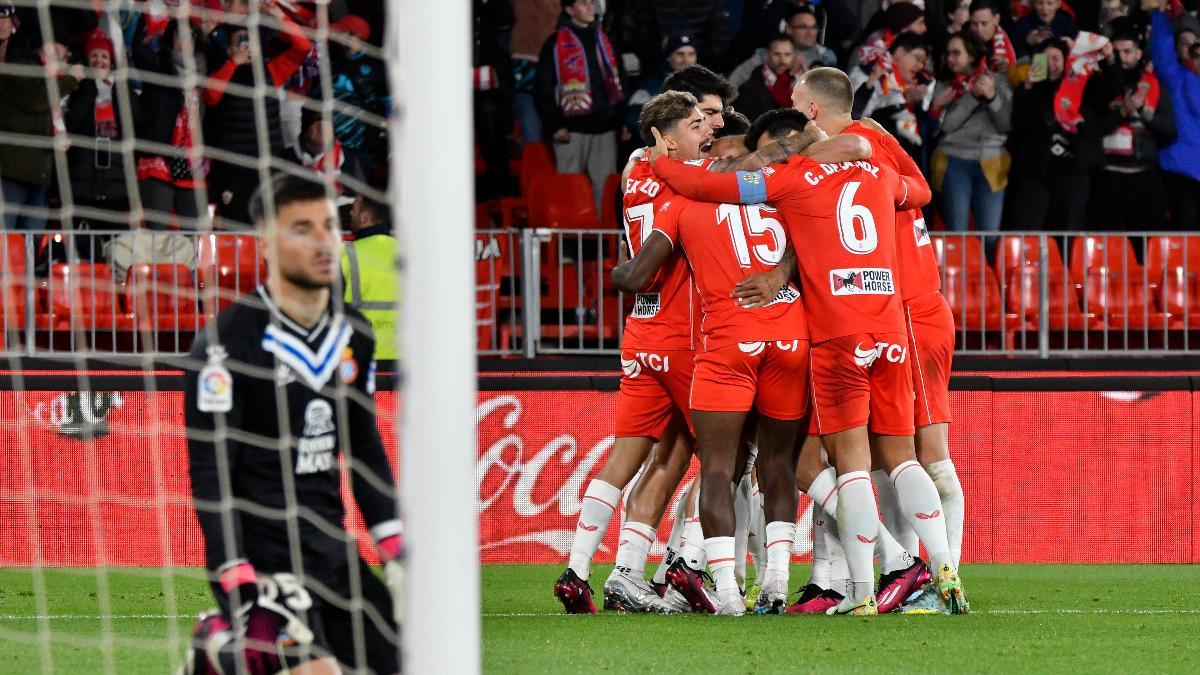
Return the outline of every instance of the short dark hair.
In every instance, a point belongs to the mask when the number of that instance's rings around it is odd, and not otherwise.
[[[997,15],[1001,13],[997,0],[972,0],[969,7],[969,12],[972,14],[977,11],[986,9]]]
[[[745,134],[751,125],[750,121],[747,116],[734,110],[728,110],[722,113],[724,125],[721,129],[715,130],[714,138],[721,138],[729,136]]]
[[[897,35],[888,49],[890,53],[895,54],[899,49],[903,49],[907,52],[917,51],[918,49],[923,50],[927,53],[930,51],[928,43],[923,36],[910,32],[905,32]]]
[[[357,196],[361,199],[360,210],[364,209],[370,212],[376,224],[391,224],[391,210],[387,204],[376,200],[362,193]]]
[[[785,33],[781,33],[771,38],[766,44],[768,51],[772,45],[781,42],[786,42],[790,44],[795,48],[795,43],[791,36]]]
[[[273,215],[277,215],[282,207],[294,203],[327,200],[329,196],[325,185],[314,178],[302,177],[288,174],[279,174],[263,184],[254,192],[249,205],[249,211],[253,225],[261,227],[269,221],[265,193],[269,191],[272,197]]]
[[[972,64],[977,64],[981,59],[986,58],[989,52],[988,47],[980,37],[968,30],[964,30],[949,36],[947,41],[957,39],[963,43],[964,49],[969,57]]]
[[[663,83],[663,91],[679,91],[691,94],[698,100],[709,95],[717,95],[725,105],[730,104],[737,96],[737,89],[724,77],[700,65],[689,65],[669,75]]]
[[[651,129],[657,129],[660,134],[666,134],[669,128],[692,113],[697,107],[698,103],[696,97],[687,92],[679,91],[665,91],[651,99],[643,106],[639,119],[639,133],[643,141],[648,145],[654,145],[655,141]]]
[[[849,78],[845,72],[837,68],[829,67],[818,67],[807,71],[802,74],[801,78],[806,88],[832,107],[836,107],[839,112],[850,112],[853,104],[853,92]]]
[[[1059,38],[1052,38],[1044,41],[1039,52],[1044,52],[1048,49],[1052,48],[1058,50],[1065,58],[1070,55],[1071,49],[1063,39]]]
[[[790,25],[794,18],[799,15],[804,14],[811,15],[817,22],[819,27],[820,22],[814,9],[808,5],[804,5],[792,8],[786,12],[785,24]]]
[[[802,112],[789,108],[780,108],[763,112],[751,125],[745,136],[745,144],[750,151],[757,150],[764,135],[770,140],[775,140],[785,137],[792,131],[803,132],[809,122],[807,116]]]

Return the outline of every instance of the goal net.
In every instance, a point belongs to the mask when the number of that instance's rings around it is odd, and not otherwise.
[[[441,390],[410,407],[409,423],[397,415],[400,388],[432,381],[421,367],[401,378],[396,346],[429,347],[400,317],[400,273],[395,251],[405,249],[405,213],[420,213],[425,199],[445,196],[401,175],[400,142],[421,137],[403,126],[398,100],[449,70],[467,71],[466,7],[429,12],[422,27],[402,25],[418,11],[380,0],[0,0],[0,356],[0,650],[8,672],[167,672],[185,663],[198,615],[228,597],[225,615],[236,633],[248,619],[237,608],[248,588],[279,606],[300,658],[333,658],[364,670],[400,655],[402,635],[391,609],[406,594],[380,566],[404,550],[384,541],[400,532],[398,447],[430,443],[430,428],[471,414],[474,385],[457,369]],[[316,269],[333,280],[329,299],[309,320],[288,309],[307,306],[284,293],[307,290],[287,273],[307,263],[285,257],[282,176],[320,187],[335,231],[322,233],[321,219],[291,233],[318,242]],[[448,207],[447,224],[460,214],[463,258],[441,270],[409,263],[410,293],[441,283],[439,274],[462,274],[462,311],[445,320],[452,333],[461,313],[463,340],[442,341],[474,375],[467,196],[461,207]],[[412,49],[429,48],[420,31],[444,30],[451,55],[445,66],[420,64],[429,73],[406,73],[399,65]],[[213,459],[215,500],[193,499],[198,481],[188,439],[204,441]],[[197,510],[218,516],[227,560],[215,560],[197,518]],[[269,549],[277,531],[279,569],[255,569],[256,585],[235,568]],[[362,438],[371,437],[361,413],[373,409],[385,461],[371,463]],[[252,493],[247,473],[270,471],[281,502]],[[315,503],[313,475],[323,475],[343,499]],[[473,499],[448,515],[456,530],[472,530]],[[450,434],[468,461],[474,451],[473,428]],[[192,401],[209,425],[188,427],[184,402]],[[277,463],[247,468],[247,457],[269,452]],[[436,119],[414,100],[409,122]],[[236,306],[252,308],[223,325],[216,317]],[[386,498],[390,514],[365,502],[365,492]],[[413,520],[430,496],[414,489]],[[455,122],[469,138],[466,105]],[[341,542],[332,556],[313,541]],[[375,352],[359,337],[370,331],[376,335]],[[418,302],[407,307],[418,317],[429,309]],[[409,579],[425,557],[414,555]],[[199,339],[208,349],[189,357]],[[411,607],[426,601],[417,589]],[[252,202],[263,187],[262,209]]]

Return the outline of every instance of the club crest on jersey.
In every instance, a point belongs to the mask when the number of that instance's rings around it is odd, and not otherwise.
[[[745,172],[738,172],[744,182],[751,185],[758,185],[762,180],[762,176],[761,172],[755,172],[747,171]]]
[[[356,380],[358,373],[358,367],[354,357],[352,348],[346,347],[343,351],[343,358],[339,370],[341,377],[346,384],[351,384]]]
[[[657,315],[661,308],[661,299],[659,293],[656,292],[652,293],[639,293],[635,295],[635,304],[631,314],[631,318],[644,319],[652,318]]]
[[[891,270],[886,268],[854,268],[850,269],[834,269],[830,271],[831,292],[835,296],[864,295],[893,295],[895,291]]]
[[[915,241],[917,246],[927,246],[931,244],[930,236],[924,218],[917,218],[913,224]]]

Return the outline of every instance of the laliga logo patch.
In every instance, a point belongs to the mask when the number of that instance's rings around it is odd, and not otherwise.
[[[752,356],[756,356],[762,353],[766,347],[766,342],[739,342],[738,345],[741,351]]]
[[[353,351],[350,347],[346,347],[343,352],[343,359],[339,369],[342,379],[347,384],[351,384],[356,380],[358,373],[358,367],[353,355]]]
[[[231,375],[227,369],[215,363],[210,363],[201,370],[198,378],[197,409],[202,412],[229,412],[232,408],[233,395]]]

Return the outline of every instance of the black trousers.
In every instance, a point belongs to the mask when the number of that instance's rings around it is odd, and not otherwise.
[[[1029,176],[1019,177],[1006,196],[1007,200],[1005,221],[1005,230],[1059,230],[1076,231],[1085,230],[1087,223],[1087,209],[1090,178],[1087,172],[1073,167],[1057,167],[1046,176]]]
[[[1161,174],[1155,166],[1142,171],[1135,173],[1124,173],[1101,170],[1095,173],[1092,191],[1092,224],[1099,229],[1106,231],[1152,231],[1166,229],[1167,191]]]
[[[1200,182],[1187,176],[1170,172],[1163,172],[1169,197],[1171,214],[1171,229],[1179,231],[1192,231],[1200,229]]]

